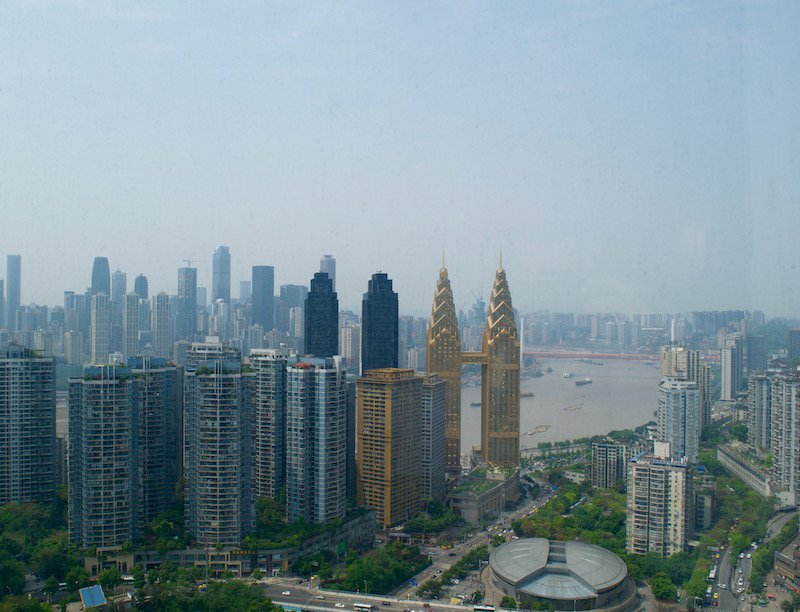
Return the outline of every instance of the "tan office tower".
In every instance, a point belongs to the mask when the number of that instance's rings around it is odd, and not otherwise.
[[[443,261],[435,291],[430,321],[427,332],[426,351],[426,366],[428,371],[436,374],[447,382],[445,401],[446,468],[448,472],[458,474],[461,468],[460,456],[461,430],[461,342],[453,296],[447,271]]]
[[[406,521],[419,512],[421,504],[422,457],[419,448],[422,431],[422,392],[423,378],[410,369],[384,368],[368,371],[358,381],[357,404],[358,408],[357,427],[357,487],[359,504],[371,507],[375,512],[377,525],[386,527]]]
[[[519,449],[520,381],[520,345],[510,292],[501,260],[494,282],[483,338],[482,351],[485,362],[482,368],[481,437],[481,448],[486,462],[497,466],[518,467],[520,458]]]

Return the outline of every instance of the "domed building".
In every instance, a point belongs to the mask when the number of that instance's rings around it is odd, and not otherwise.
[[[601,610],[622,612],[635,609],[637,596],[635,586],[628,574],[626,565],[618,556],[609,551],[594,545],[573,541],[567,542],[550,540],[543,538],[530,538],[517,540],[501,545],[490,554],[489,564],[492,582],[498,590],[525,605],[538,602],[552,604],[556,610]]]

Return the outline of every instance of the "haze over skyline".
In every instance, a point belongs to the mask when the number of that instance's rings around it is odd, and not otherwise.
[[[22,254],[22,302],[61,305],[64,290],[83,291],[89,284],[94,256],[108,256],[111,269],[148,277],[151,292],[175,292],[183,258],[197,261],[199,285],[210,288],[212,250],[221,244],[230,246],[233,295],[254,265],[274,265],[277,284],[308,284],[326,252],[337,257],[337,288],[341,307],[358,307],[371,273],[381,269],[393,280],[403,314],[428,314],[444,246],[457,306],[466,307],[477,292],[488,298],[501,249],[515,308],[525,311],[545,308],[579,312],[762,308],[770,316],[799,314],[797,228],[800,224],[800,174],[798,170],[800,78],[800,4],[792,2],[453,3],[344,3],[185,5],[174,3],[96,3],[76,1],[53,4],[10,2],[0,5],[0,115],[4,129],[0,144],[0,256]]]

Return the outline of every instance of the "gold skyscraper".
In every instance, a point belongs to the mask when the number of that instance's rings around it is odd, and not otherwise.
[[[443,263],[436,289],[427,339],[427,369],[448,381],[446,422],[447,470],[455,471],[460,465],[460,371],[463,364],[480,364],[482,371],[481,431],[481,449],[484,460],[489,464],[507,467],[519,467],[520,373],[520,345],[510,293],[502,261],[497,271],[490,301],[481,352],[461,352],[460,337],[449,279]]]
[[[435,372],[447,382],[445,406],[446,470],[457,475],[461,470],[460,459],[461,401],[461,342],[453,296],[447,271],[443,261],[435,291],[431,315],[427,333],[426,352],[427,371]]]
[[[510,293],[501,260],[493,286],[483,338],[482,350],[485,360],[482,368],[481,447],[485,461],[490,464],[509,467],[519,467],[520,375],[520,345]]]

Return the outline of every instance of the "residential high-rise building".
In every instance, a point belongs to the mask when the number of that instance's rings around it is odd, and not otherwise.
[[[497,271],[489,304],[489,310],[483,337],[482,353],[486,361],[482,369],[481,448],[485,461],[490,464],[508,467],[518,467],[520,458],[519,449],[520,375],[520,346],[515,317],[505,271],[501,264]]]
[[[134,284],[134,292],[138,295],[141,300],[149,300],[148,291],[148,282],[145,276],[140,274],[136,278]]]
[[[720,361],[721,381],[720,400],[725,401],[734,401],[742,386],[743,378],[743,357],[742,336],[738,333],[727,335],[725,342],[725,346],[720,349]]]
[[[162,292],[152,298],[151,324],[152,336],[152,343],[155,356],[166,358],[171,358],[173,351],[174,338],[173,327],[173,320],[170,307],[170,298],[166,293]]]
[[[129,366],[89,366],[84,369],[84,377],[69,380],[69,527],[71,540],[83,547],[117,547],[140,536],[144,525],[173,504],[178,469],[181,399],[176,368],[168,366],[164,359],[134,357],[129,360]]]
[[[772,411],[771,390],[772,384],[769,376],[763,371],[755,371],[749,375],[748,394],[748,443],[755,452],[761,456],[769,452],[771,448],[772,424]]]
[[[615,488],[619,482],[625,482],[627,475],[627,450],[625,444],[601,443],[592,443],[592,452],[591,483],[596,488]]]
[[[357,375],[359,370],[360,360],[361,338],[361,329],[360,324],[349,322],[341,325],[339,332],[339,341],[340,352],[345,360],[348,371],[352,374]]]
[[[346,494],[349,505],[355,505],[357,498],[357,482],[356,445],[356,430],[357,426],[356,421],[356,395],[357,385],[356,378],[348,372],[346,380],[346,434],[347,438],[346,447]]]
[[[160,513],[174,504],[176,483],[180,476],[183,453],[183,390],[181,384],[182,379],[177,368],[163,358],[135,356],[127,360],[132,375],[134,407],[133,417],[136,435],[136,452],[132,455],[136,465],[139,492],[137,497],[136,520],[145,524],[155,519]]]
[[[392,282],[385,273],[374,273],[368,284],[368,290],[363,296],[362,304],[361,357],[361,369],[362,373],[375,369],[394,368],[398,367],[398,326],[399,314],[397,293],[392,290]]]
[[[691,516],[692,503],[691,480],[687,464],[666,459],[668,452],[658,451],[654,455],[642,456],[632,459],[629,464],[627,491],[627,528],[626,549],[629,554],[642,554],[655,553],[665,557],[685,550],[693,523]]]
[[[2,279],[0,279],[0,329],[4,329],[6,325],[6,290],[5,281]]]
[[[8,255],[7,258],[6,292],[7,290],[5,324],[8,329],[13,331],[17,329],[17,312],[21,303],[21,255]]]
[[[324,255],[320,261],[320,272],[326,273],[331,280],[332,284],[332,291],[336,292],[336,259],[331,255]]]
[[[176,329],[175,338],[179,340],[183,339],[194,340],[197,326],[197,268],[184,267],[178,269],[178,285],[176,323]]]
[[[320,272],[315,274],[311,282],[311,289],[306,298],[304,310],[304,316],[305,320],[304,329],[305,353],[318,357],[332,357],[339,354],[338,321],[338,302],[337,295],[333,290],[333,283],[326,273]]]
[[[446,417],[447,381],[434,374],[430,374],[423,377],[422,394],[422,426],[421,447],[422,463],[421,476],[422,480],[421,487],[422,499],[444,500],[447,492],[445,479],[446,467],[445,429]]]
[[[422,378],[409,369],[383,368],[366,371],[363,377],[358,379],[357,402],[357,451],[358,499],[360,504],[371,507],[375,512],[377,524],[388,527],[409,520],[420,510],[421,498],[422,463],[419,448],[422,426]]]
[[[286,470],[286,404],[287,400],[286,375],[288,363],[296,363],[296,356],[288,349],[257,349],[251,351],[249,358],[251,369],[255,376],[253,396],[255,423],[254,470],[256,496],[276,499],[285,484]]]
[[[304,520],[315,523],[326,523],[346,516],[346,398],[345,371],[339,356],[331,358],[315,358],[305,357],[287,366],[286,477],[288,521]]]
[[[187,370],[184,377],[184,387],[187,492],[186,499],[186,524],[193,541],[199,546],[238,545],[246,534],[253,532],[255,511],[254,482],[252,462],[253,432],[252,398],[255,375],[242,371],[241,359],[237,352],[212,343],[194,343],[187,353]]]
[[[111,296],[111,283],[109,263],[107,257],[95,257],[92,268],[91,287],[91,296],[102,292],[107,296]]]
[[[700,431],[711,424],[711,389],[710,368],[704,359],[700,358],[700,352],[680,345],[673,344],[660,347],[659,377],[667,377],[695,382],[699,393],[700,411]]]
[[[252,266],[252,320],[253,324],[261,325],[266,332],[270,332],[275,327],[274,320],[274,268],[271,266]]]
[[[6,327],[5,322],[6,313],[5,290],[4,280],[0,279],[0,331]]]
[[[695,381],[686,381],[668,377],[663,377],[659,385],[658,397],[657,423],[659,440],[670,444],[671,458],[696,463],[701,429],[699,393]]]
[[[69,529],[71,541],[85,548],[107,548],[120,546],[140,535],[141,525],[136,522],[136,510],[139,492],[134,457],[138,443],[134,421],[134,391],[129,369],[115,366],[93,366],[84,368],[84,378],[69,379]]]
[[[431,316],[427,331],[426,350],[426,369],[435,373],[447,383],[445,418],[446,465],[449,472],[457,475],[461,469],[461,339],[451,286],[443,261],[435,291]]]
[[[767,367],[767,351],[766,336],[762,335],[749,335],[745,337],[745,355],[747,373],[750,374],[758,370],[765,370]]]
[[[110,351],[110,307],[108,295],[103,292],[98,292],[93,295],[91,299],[91,321],[90,356],[93,364],[104,364],[108,362],[108,358]]]
[[[52,501],[55,495],[56,437],[55,366],[53,357],[38,357],[32,350],[15,345],[9,345],[0,350],[0,505],[12,502]]]
[[[139,345],[139,332],[140,328],[139,315],[139,303],[140,299],[137,293],[133,292],[125,295],[122,305],[122,353],[125,358],[140,354]]]
[[[772,483],[777,488],[784,492],[787,499],[795,504],[800,497],[800,452],[800,396],[800,378],[792,370],[771,375],[771,448],[773,455]]]
[[[213,252],[212,285],[212,294],[211,301],[214,302],[220,298],[226,303],[230,303],[230,286],[231,282],[230,275],[230,253],[227,246],[220,246]]]

